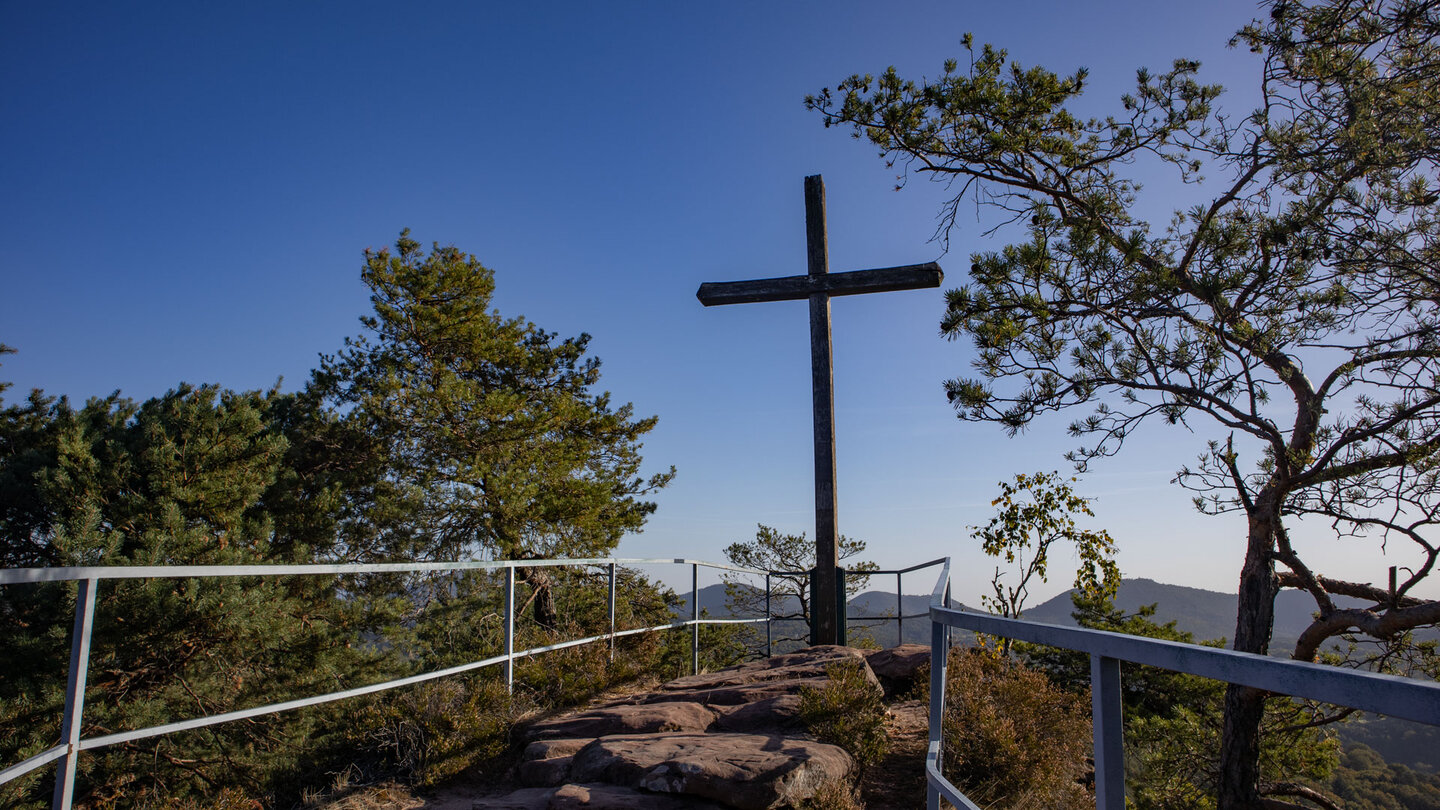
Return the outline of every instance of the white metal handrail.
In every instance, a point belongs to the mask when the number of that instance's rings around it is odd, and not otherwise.
[[[939,810],[941,797],[963,810],[980,810],[941,774],[941,735],[946,683],[945,679],[951,627],[1090,654],[1091,663],[1092,720],[1096,785],[1096,803],[1098,810],[1124,810],[1125,800],[1120,662],[1129,662],[1182,672],[1295,697],[1300,697],[1440,726],[1440,684],[1403,677],[1264,656],[1192,644],[1006,618],[953,608],[949,596],[949,563],[948,559],[931,597],[930,616],[932,624],[930,725],[926,759],[927,798],[929,810]]]
[[[734,619],[701,619],[699,601],[699,571],[701,567],[766,577],[768,606],[768,572],[689,558],[580,558],[568,559],[344,564],[65,567],[0,570],[0,586],[75,581],[77,585],[76,610],[60,743],[0,771],[0,785],[59,760],[52,808],[67,810],[72,806],[77,753],[120,743],[326,703],[415,684],[503,663],[507,689],[513,689],[515,659],[604,640],[609,642],[613,659],[615,639],[637,634],[686,627],[692,628],[692,671],[699,673],[699,627],[706,624],[769,624],[768,608],[766,617]],[[101,580],[304,575],[348,575],[374,573],[439,572],[468,570],[504,571],[505,637],[503,654],[443,669],[340,691],[89,738],[80,737],[97,588]],[[608,571],[608,633],[518,651],[514,650],[515,626],[514,592],[517,567],[601,567]],[[649,564],[690,565],[692,570],[691,617],[652,627],[616,630],[616,565],[645,565]]]

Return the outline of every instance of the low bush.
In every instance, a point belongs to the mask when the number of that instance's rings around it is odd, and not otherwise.
[[[952,650],[947,671],[947,708],[943,724],[942,768],[947,778],[978,805],[997,810],[1031,810],[1094,807],[1093,794],[1084,787],[1091,736],[1087,699],[1055,688],[1044,675],[992,651],[972,648]]]
[[[516,724],[534,704],[521,697],[508,696],[503,681],[490,673],[474,677],[439,679],[374,697],[357,708],[352,717],[348,742],[359,782],[398,778],[408,784],[424,787],[434,786],[471,767],[499,770],[508,764]]]
[[[886,712],[879,688],[866,677],[865,663],[858,660],[838,662],[827,667],[828,682],[821,688],[805,687],[801,690],[800,717],[807,728],[820,740],[839,746],[848,752],[862,771],[879,761],[885,754],[889,744],[884,725]]]

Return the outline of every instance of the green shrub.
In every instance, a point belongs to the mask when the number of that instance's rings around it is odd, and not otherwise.
[[[514,727],[532,704],[507,694],[503,680],[487,674],[470,678],[459,677],[439,679],[370,698],[354,712],[349,742],[361,782],[395,778],[423,787],[434,786],[471,767],[495,771],[502,770],[511,751]]]
[[[1083,786],[1091,744],[1087,700],[1056,688],[1040,673],[985,649],[952,649],[947,674],[947,706],[943,724],[942,768],[947,778],[978,805],[999,810],[1027,810],[1045,808],[1093,808],[1095,799]]]
[[[879,688],[867,678],[865,664],[860,660],[840,661],[827,667],[828,682],[821,688],[803,687],[801,691],[800,716],[806,727],[820,740],[839,746],[849,753],[862,771],[882,759],[888,747],[888,739],[884,726],[886,712]]]
[[[797,810],[864,810],[865,806],[861,800],[858,789],[843,780],[829,780],[820,785],[811,798],[801,801],[797,806]]]

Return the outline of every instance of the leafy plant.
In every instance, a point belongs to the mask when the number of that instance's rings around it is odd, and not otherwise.
[[[888,738],[885,731],[886,712],[880,688],[867,677],[866,665],[860,660],[836,662],[826,667],[827,681],[822,687],[803,687],[800,696],[800,718],[808,730],[821,740],[841,747],[850,754],[862,771],[880,761],[888,750]]]
[[[1163,71],[1137,70],[1136,86],[1105,116],[1085,117],[1073,109],[1091,79],[1083,68],[1065,74],[1014,62],[1004,50],[963,38],[966,53],[929,80],[904,80],[893,67],[876,76],[855,74],[805,101],[829,125],[872,143],[889,164],[945,184],[952,194],[941,210],[940,237],[945,240],[970,202],[994,214],[993,226],[1017,237],[1009,245],[972,254],[968,283],[948,292],[940,331],[951,340],[969,336],[976,352],[973,376],[948,380],[945,393],[962,418],[994,423],[1013,434],[1050,413],[1082,411],[1069,430],[1084,444],[1069,456],[1081,468],[1117,453],[1146,421],[1210,430],[1197,466],[1180,468],[1177,478],[1205,513],[1239,512],[1246,527],[1234,648],[1267,654],[1278,590],[1295,587],[1313,597],[1317,616],[1296,644],[1295,658],[1313,661],[1327,640],[1353,631],[1382,639],[1440,621],[1440,602],[1422,594],[1440,556],[1433,534],[1440,517],[1440,385],[1440,324],[1434,268],[1440,244],[1440,14],[1425,0],[1271,0],[1231,41],[1256,53],[1259,103],[1223,112],[1220,86],[1201,82],[1199,62],[1178,58]],[[1220,805],[1228,810],[1259,806],[1262,693],[1236,686],[1227,689]],[[1388,588],[1379,556],[1327,576],[1291,530],[1304,517],[1333,527],[1338,537],[1377,536],[1407,558],[1404,577]],[[1138,179],[1149,168],[1199,205],[1180,211],[1146,210]],[[1334,594],[1366,599],[1365,607],[1342,607]]]
[[[1044,808],[1093,808],[1094,796],[1083,787],[1090,750],[1090,729],[1088,699],[1054,687],[1042,673],[983,648],[952,649],[947,671],[947,705],[943,725],[942,767],[947,778],[976,803],[999,810],[1040,810]]]
[[[1080,529],[1074,520],[1077,515],[1093,517],[1088,501],[1074,493],[1070,485],[1055,472],[1016,475],[1013,482],[1000,482],[1001,494],[990,503],[999,510],[985,527],[975,527],[974,536],[981,541],[983,552],[1018,567],[1018,577],[1013,584],[1008,583],[998,565],[991,582],[993,595],[981,595],[982,603],[990,610],[1012,618],[1020,618],[1033,579],[1046,582],[1052,545],[1062,541],[1073,544],[1079,558],[1073,588],[1088,596],[1113,598],[1122,577],[1114,560],[1115,544],[1107,531]],[[1011,645],[1008,639],[1000,643],[1007,655]]]

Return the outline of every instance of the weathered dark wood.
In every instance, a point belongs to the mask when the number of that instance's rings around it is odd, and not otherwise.
[[[697,292],[697,299],[706,306],[806,299],[817,292],[837,296],[939,287],[944,279],[939,264],[931,262],[926,264],[824,274],[818,276],[806,275],[733,282],[703,282]]]
[[[814,644],[844,643],[842,632],[838,542],[832,357],[829,300],[832,296],[939,287],[944,275],[936,263],[829,274],[824,185],[819,175],[805,178],[807,253],[807,275],[746,281],[702,283],[696,297],[706,306],[786,300],[808,299],[811,331],[814,428],[816,532],[816,566],[811,607],[814,614]]]
[[[840,644],[837,604],[838,535],[836,513],[836,480],[833,387],[833,367],[829,294],[822,289],[809,294],[809,313],[811,341],[815,499],[816,585],[811,607],[814,614],[814,635],[816,644]],[[828,270],[828,252],[824,184],[819,175],[805,178],[805,196],[808,278],[816,282],[824,282]]]

